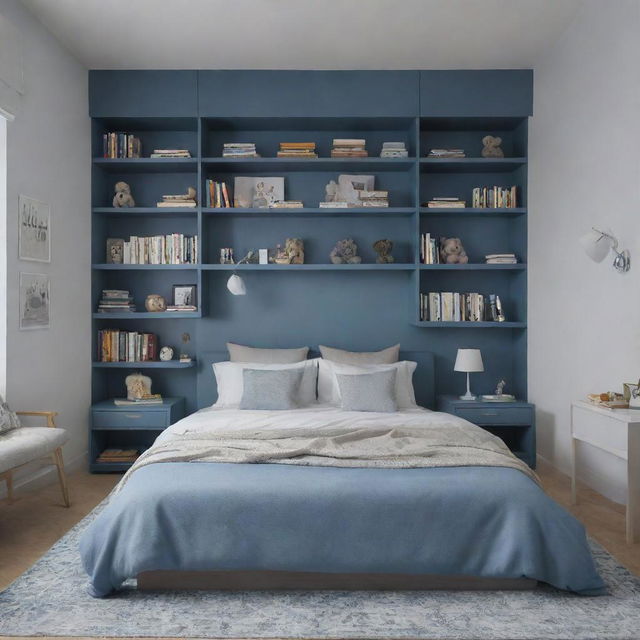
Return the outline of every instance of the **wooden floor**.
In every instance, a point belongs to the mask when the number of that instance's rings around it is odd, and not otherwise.
[[[33,493],[18,491],[14,504],[8,504],[6,500],[0,502],[0,590],[6,587],[48,550],[50,546],[104,498],[119,479],[120,475],[92,475],[85,472],[77,472],[69,476],[72,505],[69,509],[64,508],[57,484]],[[567,508],[584,523],[590,536],[597,540],[622,564],[636,574],[640,575],[640,544],[626,545],[625,538],[624,507],[612,502],[586,487],[580,487],[579,504],[574,507],[570,506],[570,483],[567,477],[546,464],[541,464],[538,470],[545,489],[550,496]]]

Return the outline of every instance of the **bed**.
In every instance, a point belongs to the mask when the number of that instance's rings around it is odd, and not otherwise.
[[[582,525],[544,493],[532,471],[513,456],[499,439],[461,418],[415,406],[390,413],[347,411],[326,403],[303,408],[277,411],[206,407],[169,427],[119,484],[106,506],[83,535],[80,551],[92,596],[103,597],[117,591],[126,580],[137,577],[140,588],[526,588],[541,582],[583,595],[604,594],[605,586],[595,568]]]

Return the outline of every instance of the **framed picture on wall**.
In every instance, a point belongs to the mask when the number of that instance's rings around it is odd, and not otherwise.
[[[19,259],[23,260],[51,263],[51,216],[50,205],[27,196],[20,194],[19,199]]]
[[[47,329],[50,327],[50,277],[46,274],[20,272],[19,277],[19,303],[20,307],[19,326],[20,330]]]

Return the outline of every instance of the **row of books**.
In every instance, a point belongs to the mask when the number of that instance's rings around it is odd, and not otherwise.
[[[111,132],[103,134],[103,158],[141,158],[141,144],[140,139],[132,134],[124,132]]]
[[[368,152],[366,149],[366,139],[355,139],[347,138],[343,139],[339,138],[335,138],[332,142],[331,158],[347,158],[368,157]]]
[[[279,150],[277,153],[277,157],[282,158],[317,158],[318,156],[316,152],[316,142],[299,142],[289,143],[281,142],[279,146]]]
[[[503,322],[505,318],[499,295],[491,294],[487,296],[479,293],[439,292],[420,293],[420,317],[421,321],[445,322],[484,322],[488,321]]]
[[[498,186],[488,187],[477,187],[472,190],[472,207],[477,208],[515,208],[517,205],[517,189],[515,185],[510,187],[502,187]]]
[[[140,237],[131,235],[129,241],[124,241],[123,254],[123,264],[195,264],[199,261],[198,236],[187,236],[183,234],[168,234],[170,235]]]
[[[430,233],[422,233],[420,237],[420,262],[423,264],[440,264],[440,241],[438,238],[432,237]]]
[[[96,462],[101,463],[125,463],[134,462],[139,456],[139,451],[136,449],[125,449],[109,448],[102,451],[97,457]]]
[[[453,149],[445,148],[435,148],[429,150],[427,157],[430,158],[462,158],[466,157],[464,149],[452,148]]]
[[[223,148],[223,157],[234,158],[255,158],[260,157],[256,151],[256,147],[255,143],[224,143]]]
[[[98,361],[103,362],[131,362],[154,361],[158,360],[159,351],[157,334],[111,329],[98,330]]]
[[[230,193],[230,188],[227,187],[226,182],[220,182],[207,179],[205,186],[205,196],[206,207],[211,208],[229,208],[233,207],[233,202]]]
[[[133,302],[133,298],[128,290],[124,290],[104,289],[98,305],[98,312],[102,313],[125,312],[136,312],[136,307]]]
[[[408,150],[407,150],[404,142],[383,142],[383,146],[380,155],[381,158],[408,158]]]
[[[152,158],[191,158],[191,152],[187,149],[154,149],[150,156]]]

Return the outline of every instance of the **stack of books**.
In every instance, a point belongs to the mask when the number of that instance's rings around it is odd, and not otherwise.
[[[102,297],[97,308],[99,313],[127,312],[135,312],[136,308],[133,302],[133,298],[128,290],[115,290],[107,289],[102,291]]]
[[[167,305],[166,312],[193,312],[197,311],[197,307],[194,305]]]
[[[163,400],[161,394],[152,394],[148,395],[144,395],[142,398],[130,399],[114,399],[114,405],[119,406],[147,405],[155,405],[162,404]]]
[[[150,157],[153,158],[191,158],[190,150],[185,149],[154,149],[154,150]]]
[[[139,138],[131,134],[123,132],[112,132],[103,134],[103,158],[141,158],[141,144]]]
[[[284,201],[277,201],[270,205],[270,208],[303,208],[304,206],[303,202],[298,200],[291,200],[287,201],[283,200]]]
[[[436,148],[434,149],[430,149],[427,156],[429,158],[462,158],[466,157],[465,151],[462,149],[452,149]]]
[[[487,264],[517,264],[518,261],[515,254],[511,253],[505,253],[503,254],[489,254],[485,256],[485,260]]]
[[[420,262],[423,264],[440,264],[439,240],[432,237],[430,233],[422,233],[420,239]]]
[[[408,150],[407,150],[404,142],[383,142],[383,146],[380,155],[381,158],[408,158]]]
[[[281,142],[279,150],[277,153],[277,157],[290,158],[317,158],[318,156],[316,152],[316,142],[297,142],[289,143]]]
[[[485,322],[489,321],[503,322],[505,318],[499,296],[494,294],[488,296],[478,293],[440,292],[430,292],[426,294],[420,294],[420,317],[421,321],[442,322]]]
[[[180,207],[191,208],[196,207],[195,190],[188,194],[162,195],[162,201],[157,202],[157,207],[164,208],[169,208]]]
[[[110,448],[102,451],[102,453],[98,456],[96,461],[99,463],[132,463],[139,457],[139,453],[137,449],[120,449]]]
[[[223,157],[234,158],[255,158],[260,157],[256,151],[256,147],[255,143],[224,143],[223,148]]]
[[[431,208],[466,208],[466,201],[456,197],[434,197],[426,203],[426,207]]]
[[[388,191],[384,190],[364,191],[366,190],[356,190],[361,206],[366,207],[389,207],[388,195]]]
[[[360,157],[368,157],[368,152],[365,148],[366,144],[366,139],[341,139],[335,138],[332,143],[331,158]]]
[[[498,186],[488,187],[477,187],[472,189],[472,207],[477,208],[514,208],[517,206],[516,201],[517,189],[515,185],[510,187],[502,187]]]
[[[226,182],[219,182],[208,179],[205,185],[206,203],[206,207],[211,208],[232,208],[232,200],[230,194],[230,188],[227,187]]]
[[[186,236],[182,234],[171,234],[164,236],[154,236],[146,237],[130,236],[129,241],[124,241],[123,258],[123,264],[196,264],[198,260],[198,236]]]
[[[349,208],[350,206],[348,202],[344,201],[339,201],[327,202],[321,201],[323,202],[319,202],[319,208],[327,208],[331,209],[336,208]]]
[[[156,334],[109,329],[98,331],[98,362],[129,362],[156,361],[159,355],[158,340]]]

